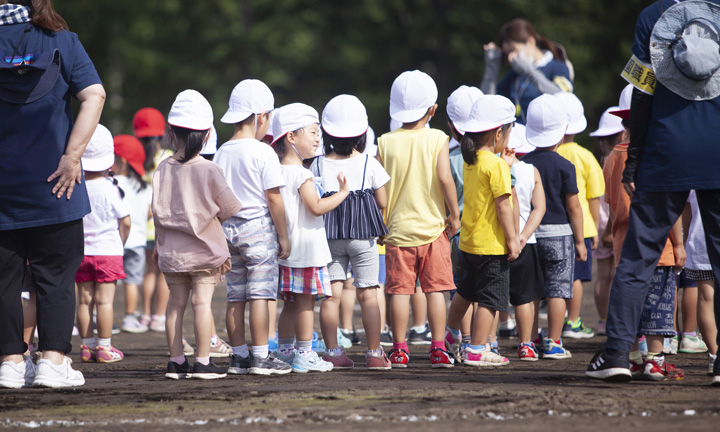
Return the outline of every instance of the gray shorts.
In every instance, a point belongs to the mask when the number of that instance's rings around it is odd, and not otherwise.
[[[146,261],[146,250],[144,246],[139,246],[139,247],[127,249],[124,250],[123,264],[126,277],[124,280],[124,284],[142,285],[144,280],[144,276]]]
[[[540,266],[544,276],[546,293],[546,298],[554,298],[573,299],[573,293],[574,272],[575,264],[575,255],[574,240],[572,235],[541,238],[537,238],[537,249]]]
[[[354,276],[354,280],[353,285],[358,288],[364,288],[375,287],[379,285],[379,257],[376,239],[350,239],[328,240],[328,243],[332,257],[332,261],[327,266],[331,281],[347,280],[348,263],[352,263],[352,269]]]

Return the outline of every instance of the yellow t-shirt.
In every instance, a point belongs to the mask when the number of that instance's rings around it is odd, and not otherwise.
[[[413,247],[431,243],[441,235],[445,228],[446,212],[444,198],[436,170],[439,153],[449,139],[445,133],[439,130],[428,128],[409,130],[400,128],[395,131],[387,133],[378,138],[378,153],[385,168],[391,179],[385,186],[388,197],[388,205],[386,211],[386,222],[389,232],[384,240],[389,244],[400,247]]]
[[[584,225],[583,229],[584,233],[584,238],[590,238],[598,235],[596,223],[591,214],[589,208],[588,200],[602,197],[605,192],[605,185],[602,169],[593,154],[588,150],[576,143],[565,143],[558,147],[557,152],[562,156],[574,164],[576,171],[577,184],[579,193],[578,198],[582,209]]]
[[[512,194],[510,168],[506,162],[491,152],[485,151],[477,151],[477,162],[471,166],[464,164],[463,176],[464,180],[464,208],[462,216],[459,247],[463,252],[479,255],[503,255],[509,253],[506,238],[499,220],[495,204],[495,199],[507,194]]]

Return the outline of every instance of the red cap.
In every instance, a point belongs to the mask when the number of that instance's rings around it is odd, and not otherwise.
[[[161,112],[154,108],[146,107],[136,112],[133,119],[133,127],[136,137],[140,138],[158,136],[162,136],[165,131],[165,119]]]
[[[142,145],[138,139],[130,135],[119,135],[114,137],[114,153],[119,157],[126,159],[130,165],[139,175],[143,176],[145,173],[144,165],[146,154]]]

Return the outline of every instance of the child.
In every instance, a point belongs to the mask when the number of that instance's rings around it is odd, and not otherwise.
[[[416,70],[402,73],[391,86],[390,113],[392,119],[403,124],[399,129],[381,136],[378,140],[378,156],[391,178],[387,185],[388,197],[386,219],[389,232],[385,239],[387,276],[385,292],[391,295],[391,323],[393,338],[393,349],[389,356],[394,367],[405,368],[410,360],[405,338],[409,309],[409,297],[414,293],[417,279],[427,298],[428,317],[432,336],[430,355],[432,367],[453,367],[454,360],[444,347],[444,332],[446,320],[445,292],[454,289],[450,252],[449,236],[455,235],[460,227],[460,217],[455,187],[450,171],[447,134],[425,126],[437,109],[437,87],[429,75]],[[446,205],[451,216],[446,215]]]
[[[209,134],[213,118],[212,109],[206,99],[195,90],[186,90],[178,94],[169,114],[170,138],[177,151],[173,156],[161,162],[153,176],[153,191],[152,210],[156,233],[155,258],[168,283],[170,296],[166,318],[166,334],[171,356],[165,378],[176,379],[190,377],[200,379],[213,379],[226,377],[226,370],[214,365],[210,358],[210,344],[212,320],[211,302],[214,289],[221,276],[229,270],[230,256],[221,223],[241,209],[240,203],[227,184],[221,168],[198,155]],[[189,296],[192,300],[197,357],[192,369],[183,353],[182,323]]]
[[[575,136],[585,130],[587,124],[582,103],[574,94],[562,92],[555,95],[565,106],[568,113],[568,126],[562,143],[556,152],[574,164],[575,168],[578,192],[578,198],[583,214],[583,225],[584,241],[587,253],[586,261],[575,261],[573,288],[573,296],[568,302],[568,314],[563,327],[562,337],[577,339],[592,338],[594,334],[592,328],[584,326],[580,316],[583,294],[583,282],[588,282],[592,280],[592,251],[598,246],[599,202],[604,193],[604,183],[602,169],[592,153],[575,142]]]
[[[320,311],[320,323],[327,350],[323,360],[333,363],[333,369],[350,369],[354,364],[338,344],[337,334],[339,305],[348,271],[348,264],[352,264],[353,284],[361,307],[363,324],[367,339],[366,364],[369,370],[387,370],[391,368],[390,362],[380,346],[381,323],[377,295],[379,267],[379,260],[376,238],[387,233],[381,211],[387,205],[387,197],[384,185],[389,181],[389,177],[377,160],[364,153],[368,126],[366,109],[356,96],[340,95],[329,101],[322,114],[322,131],[325,155],[318,158],[310,169],[321,179],[326,198],[338,193],[340,186],[336,180],[340,172],[344,172],[351,192],[340,205],[325,216],[325,229],[332,258],[328,266],[332,295],[323,301]]]
[[[106,174],[114,162],[113,147],[113,139],[109,130],[102,125],[98,125],[82,157],[82,161],[92,212],[83,218],[85,245],[85,256],[74,279],[78,287],[79,302],[77,312],[77,323],[82,341],[80,356],[82,362],[96,362],[109,363],[121,361],[124,357],[123,353],[111,345],[113,318],[113,302],[117,281],[126,277],[123,267],[123,247],[128,237],[131,225],[131,219],[129,209],[122,199],[123,193]],[[94,305],[97,309],[97,321],[98,341],[93,335],[92,314]]]
[[[114,139],[115,162],[112,169],[116,174],[118,184],[125,193],[123,201],[130,210],[132,225],[125,247],[123,260],[126,277],[123,281],[125,288],[125,316],[120,330],[131,333],[143,333],[148,331],[148,326],[140,322],[135,314],[138,302],[139,285],[143,283],[146,258],[147,228],[152,197],[152,189],[143,178],[145,171],[144,165],[146,155],[142,145],[137,138],[129,135],[118,135]]]
[[[574,260],[584,261],[587,255],[584,239],[582,210],[579,203],[575,169],[571,162],[556,153],[556,149],[561,144],[567,128],[568,121],[566,108],[558,98],[550,95],[542,95],[531,102],[528,108],[528,121],[526,127],[526,135],[528,142],[537,148],[520,160],[535,166],[540,174],[546,199],[546,212],[535,233],[537,241],[538,254],[544,277],[548,307],[548,337],[544,341],[536,340],[534,344],[544,343],[544,358],[553,359],[564,359],[571,358],[571,352],[562,346],[561,336],[566,310],[566,304],[573,296],[573,274]]]
[[[285,186],[281,191],[284,204],[290,242],[290,255],[280,261],[279,297],[285,301],[279,320],[278,330],[279,344],[279,358],[291,364],[293,371],[299,373],[332,371],[333,364],[319,358],[312,349],[314,301],[331,295],[327,265],[332,259],[328,245],[322,216],[340,205],[349,193],[349,187],[342,173],[338,173],[339,192],[322,199],[314,181],[312,172],[302,166],[304,160],[314,157],[320,144],[318,113],[313,108],[303,104],[293,103],[275,111],[273,127],[273,146],[280,159]],[[297,353],[293,354],[293,332],[297,341]]]
[[[507,311],[509,291],[509,262],[516,260],[520,252],[520,246],[513,218],[511,179],[509,164],[495,154],[505,152],[515,118],[515,107],[506,97],[488,94],[479,98],[474,104],[468,120],[460,127],[465,133],[460,144],[465,163],[464,174],[465,185],[464,196],[464,209],[460,234],[459,256],[462,267],[462,276],[451,305],[451,315],[462,316],[473,301],[479,304],[474,316],[471,344],[464,349],[463,364],[474,366],[496,366],[508,364],[508,359],[493,352],[488,341],[497,311]],[[448,331],[457,339],[458,332],[451,327],[454,323],[449,321]]]
[[[213,159],[225,172],[228,184],[243,204],[243,208],[223,224],[231,255],[232,268],[227,277],[227,301],[226,324],[233,352],[228,373],[235,374],[282,374],[291,372],[291,368],[285,363],[269,355],[269,308],[276,308],[278,273],[278,258],[285,259],[290,255],[290,250],[284,207],[280,192],[285,183],[277,156],[269,146],[259,141],[265,136],[269,127],[270,114],[274,106],[274,98],[269,88],[262,81],[248,79],[237,84],[230,97],[229,109],[221,119],[223,123],[233,124],[235,132],[230,140],[222,145]],[[245,308],[247,303],[250,310],[250,331],[252,338],[252,355],[248,349],[245,338]]]

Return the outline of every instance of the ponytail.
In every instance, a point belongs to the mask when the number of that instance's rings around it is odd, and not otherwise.
[[[189,161],[199,154],[202,149],[206,139],[209,133],[209,129],[205,130],[194,130],[171,125],[171,129],[174,135],[176,140],[182,140],[185,144],[185,151],[183,159],[178,161],[181,163],[185,163]]]
[[[12,3],[30,7],[30,16],[33,24],[39,27],[55,32],[62,30],[69,30],[68,26],[66,22],[53,8],[51,0],[12,0]]]
[[[118,180],[114,178],[115,173],[111,170],[109,171],[108,172],[108,176],[111,181],[117,188],[119,192],[121,199],[124,199],[125,195],[125,193],[123,189],[119,186],[118,181]]]

